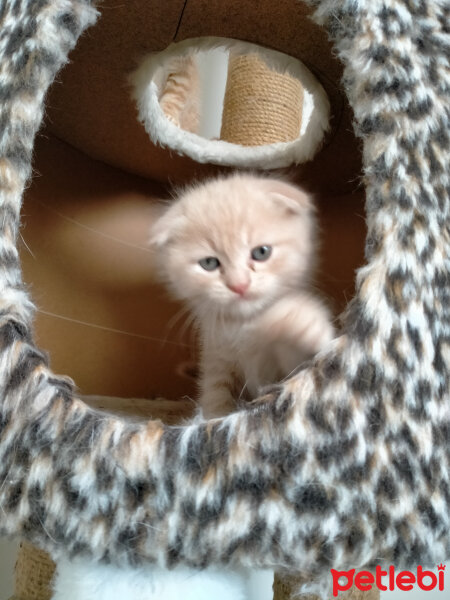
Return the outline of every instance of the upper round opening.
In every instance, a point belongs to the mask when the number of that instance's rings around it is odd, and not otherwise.
[[[310,160],[319,148],[329,124],[329,102],[325,91],[314,76],[301,61],[285,54],[242,41],[211,37],[191,39],[169,46],[165,51],[146,56],[131,78],[140,117],[152,141],[188,156],[199,162],[230,166],[265,169],[285,167]]]

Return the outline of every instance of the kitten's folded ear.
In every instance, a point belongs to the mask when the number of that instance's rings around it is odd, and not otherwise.
[[[183,221],[183,217],[176,204],[167,209],[155,220],[150,229],[149,244],[154,247],[159,248],[165,245],[172,240],[176,233],[181,226]]]
[[[312,211],[313,207],[310,196],[304,191],[295,186],[280,180],[266,180],[266,184],[271,197],[276,204],[285,209],[286,212],[290,214],[303,215]]]

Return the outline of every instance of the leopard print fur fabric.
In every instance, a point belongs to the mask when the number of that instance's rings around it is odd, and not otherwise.
[[[44,94],[82,31],[96,20],[96,11],[87,0],[0,0],[0,534],[22,535],[58,557],[80,555],[127,566],[156,562],[163,565],[239,564],[301,570],[321,576],[332,567],[371,565],[390,562],[398,565],[433,564],[450,556],[450,399],[449,395],[450,325],[449,145],[450,127],[450,4],[448,0],[315,0],[315,19],[327,29],[345,68],[343,82],[354,111],[356,133],[362,138],[368,233],[366,244],[366,265],[357,273],[357,292],[346,314],[342,335],[307,368],[246,411],[215,421],[170,427],[154,421],[136,425],[92,410],[75,397],[69,381],[53,375],[42,352],[35,347],[31,330],[33,306],[23,286],[16,245],[22,192],[29,177],[34,136],[42,120]]]

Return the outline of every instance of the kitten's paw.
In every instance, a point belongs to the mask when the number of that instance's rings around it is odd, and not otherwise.
[[[311,350],[314,354],[324,349],[332,340],[335,336],[335,330],[330,320],[328,311],[323,307],[319,307],[323,310],[317,310],[315,314],[311,313],[305,321],[300,324],[298,335],[304,345]]]
[[[237,410],[237,405],[236,400],[227,394],[219,395],[216,393],[212,393],[204,392],[200,398],[199,403],[201,407],[203,416],[206,419],[216,418],[225,416]]]
[[[275,343],[284,341],[296,345],[300,344],[314,353],[324,348],[333,338],[335,334],[329,310],[317,297],[303,293],[298,293],[282,298],[266,313],[263,325]]]

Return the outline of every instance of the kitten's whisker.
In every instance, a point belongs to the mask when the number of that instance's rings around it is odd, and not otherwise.
[[[247,381],[245,381],[238,396],[237,400],[238,402],[242,400],[244,395],[244,393],[247,388]]]
[[[173,330],[175,326],[179,323],[181,319],[190,320],[192,316],[190,312],[188,307],[183,307],[174,314],[168,322],[165,328],[165,336],[162,340],[161,347],[162,349],[169,340],[169,337]],[[180,340],[183,338],[186,330],[185,323],[178,329],[175,339]]]
[[[293,376],[298,373],[298,372],[301,368],[302,362],[300,362],[297,366],[293,368],[290,372],[281,379],[279,383],[283,383]]]
[[[196,331],[194,326],[196,321],[195,314],[189,313],[184,321],[183,325],[180,329],[180,336],[184,337],[189,329],[190,331],[189,341],[194,345],[197,337]]]
[[[189,307],[187,306],[183,306],[170,318],[167,324],[168,328],[172,329],[184,315],[189,314]]]

